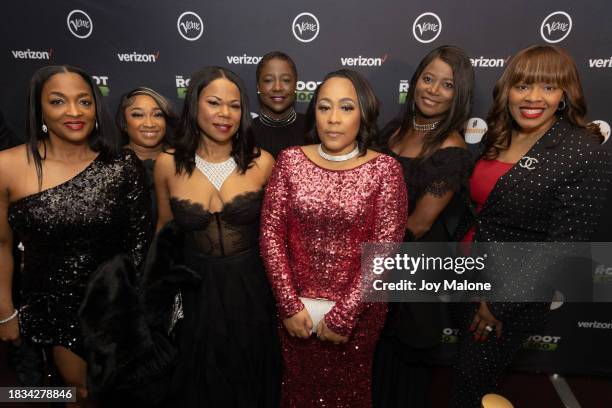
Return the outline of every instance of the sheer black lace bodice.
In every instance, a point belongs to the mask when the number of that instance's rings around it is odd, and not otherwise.
[[[218,212],[211,212],[198,203],[189,200],[173,197],[169,200],[176,224],[186,233],[186,245],[205,255],[216,256],[229,256],[257,246],[259,235],[259,220],[263,195],[263,189],[257,191],[240,194],[231,201],[225,204],[222,210]]]

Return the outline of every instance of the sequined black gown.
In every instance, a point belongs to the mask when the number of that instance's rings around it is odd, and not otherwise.
[[[22,338],[35,344],[46,346],[64,346],[82,357],[84,353],[82,338],[77,316],[89,277],[101,263],[119,253],[127,253],[137,266],[142,261],[149,244],[151,229],[150,199],[143,168],[133,152],[123,151],[116,158],[103,159],[100,155],[80,173],[62,184],[25,197],[9,204],[8,218],[11,228],[20,238],[25,248],[19,321]]]
[[[240,195],[225,205],[221,212],[209,212],[198,203],[172,198],[170,202],[176,224],[184,231],[184,261],[186,266],[196,271],[201,278],[201,285],[182,291],[183,299],[184,319],[177,331],[179,356],[174,382],[177,393],[171,406],[192,407],[251,407],[272,408],[279,405],[280,383],[280,347],[276,333],[274,303],[259,254],[259,222],[263,190]]]

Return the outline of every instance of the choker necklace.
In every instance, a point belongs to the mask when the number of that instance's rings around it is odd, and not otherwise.
[[[296,118],[297,118],[297,114],[294,108],[292,107],[289,113],[282,118],[278,119],[275,119],[267,115],[261,110],[259,114],[260,120],[264,125],[271,127],[283,127],[288,126],[295,122]]]
[[[317,149],[320,156],[326,160],[336,162],[346,161],[355,157],[359,154],[359,149],[356,143],[354,149],[350,152],[346,154],[342,155],[331,155],[325,152],[322,147],[322,144],[319,144]]]
[[[218,191],[229,175],[233,172],[237,165],[233,157],[231,155],[226,161],[219,163],[211,163],[201,158],[199,155],[195,154],[195,165],[207,178]]]
[[[441,121],[439,120],[435,122],[422,125],[421,125],[416,122],[416,118],[414,115],[412,121],[412,126],[414,130],[419,131],[431,131],[437,128]]]

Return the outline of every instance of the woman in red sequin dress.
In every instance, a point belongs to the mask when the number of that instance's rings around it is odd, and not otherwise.
[[[360,264],[362,242],[401,242],[406,222],[406,192],[401,167],[394,159],[367,149],[376,134],[378,103],[369,84],[355,71],[341,70],[329,74],[315,92],[307,113],[307,124],[312,145],[290,148],[281,152],[267,188],[262,216],[261,250],[282,321],[280,328],[284,368],[282,391],[282,407],[371,407],[371,372],[374,349],[385,320],[386,304],[362,302],[360,290],[361,277]],[[300,297],[334,300],[334,306],[315,327]]]

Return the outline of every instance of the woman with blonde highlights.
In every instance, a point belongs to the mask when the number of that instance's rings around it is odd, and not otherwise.
[[[596,126],[586,124],[586,107],[576,66],[570,55],[558,46],[536,45],[522,50],[515,55],[497,83],[493,92],[494,102],[488,117],[489,130],[484,138],[483,155],[477,163],[470,181],[470,196],[475,209],[464,216],[458,237],[467,242],[562,242],[589,241],[597,224],[608,187],[606,180],[610,178],[609,156],[600,146],[601,134]],[[544,326],[550,309],[549,302],[529,302],[533,289],[541,283],[547,262],[554,253],[554,246],[548,245],[550,252],[505,258],[503,264],[493,268],[496,276],[490,276],[494,289],[503,287],[503,300],[510,298],[512,302],[483,302],[466,304],[461,317],[461,326],[473,332],[473,337],[463,332],[455,371],[455,388],[452,395],[451,407],[479,407],[482,396],[496,389],[499,377],[512,360],[524,339]],[[508,272],[521,270],[521,276]],[[530,265],[527,271],[520,265]],[[522,302],[516,302],[520,295]]]

